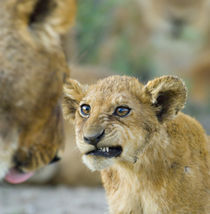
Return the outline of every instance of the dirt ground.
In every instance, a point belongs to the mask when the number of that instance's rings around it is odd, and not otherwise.
[[[38,186],[14,186],[0,185],[0,214],[102,214],[107,213],[107,208],[104,190],[101,188],[71,188],[63,186],[54,187]]]

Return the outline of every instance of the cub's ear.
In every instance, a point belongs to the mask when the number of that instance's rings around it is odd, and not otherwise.
[[[162,76],[164,77],[157,78],[153,80],[148,82],[146,86],[144,88],[144,92],[147,97],[149,97],[149,101],[155,108],[156,114],[159,121],[162,122],[174,118],[177,114],[184,106],[186,101],[187,93],[186,88],[182,80],[177,77],[171,76]]]
[[[75,115],[76,109],[77,109],[82,98],[85,96],[87,87],[88,86],[84,86],[77,81],[72,79],[68,79],[64,85],[63,90],[63,108],[64,118],[70,120],[68,119],[73,120],[75,119]]]

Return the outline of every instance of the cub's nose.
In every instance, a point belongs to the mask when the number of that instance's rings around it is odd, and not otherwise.
[[[84,141],[89,144],[96,146],[98,143],[102,138],[104,136],[105,130],[102,130],[102,131],[93,136],[84,136]]]

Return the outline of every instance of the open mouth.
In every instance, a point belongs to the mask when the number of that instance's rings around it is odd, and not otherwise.
[[[120,155],[122,152],[122,148],[121,146],[118,146],[114,147],[106,147],[96,148],[96,149],[91,151],[85,154],[87,155],[91,155],[104,157],[109,158],[116,157],[120,156]]]
[[[29,179],[34,173],[32,172],[25,173],[21,172],[14,168],[11,168],[7,174],[4,179],[5,179],[5,181],[9,182],[7,183],[16,184],[21,183]]]

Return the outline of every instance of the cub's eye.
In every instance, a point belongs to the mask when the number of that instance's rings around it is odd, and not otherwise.
[[[88,117],[90,115],[90,111],[91,109],[90,105],[86,104],[84,104],[80,106],[80,112],[81,116],[86,117]]]
[[[116,108],[114,112],[114,115],[121,117],[124,117],[128,115],[131,109],[128,107],[120,106]]]

